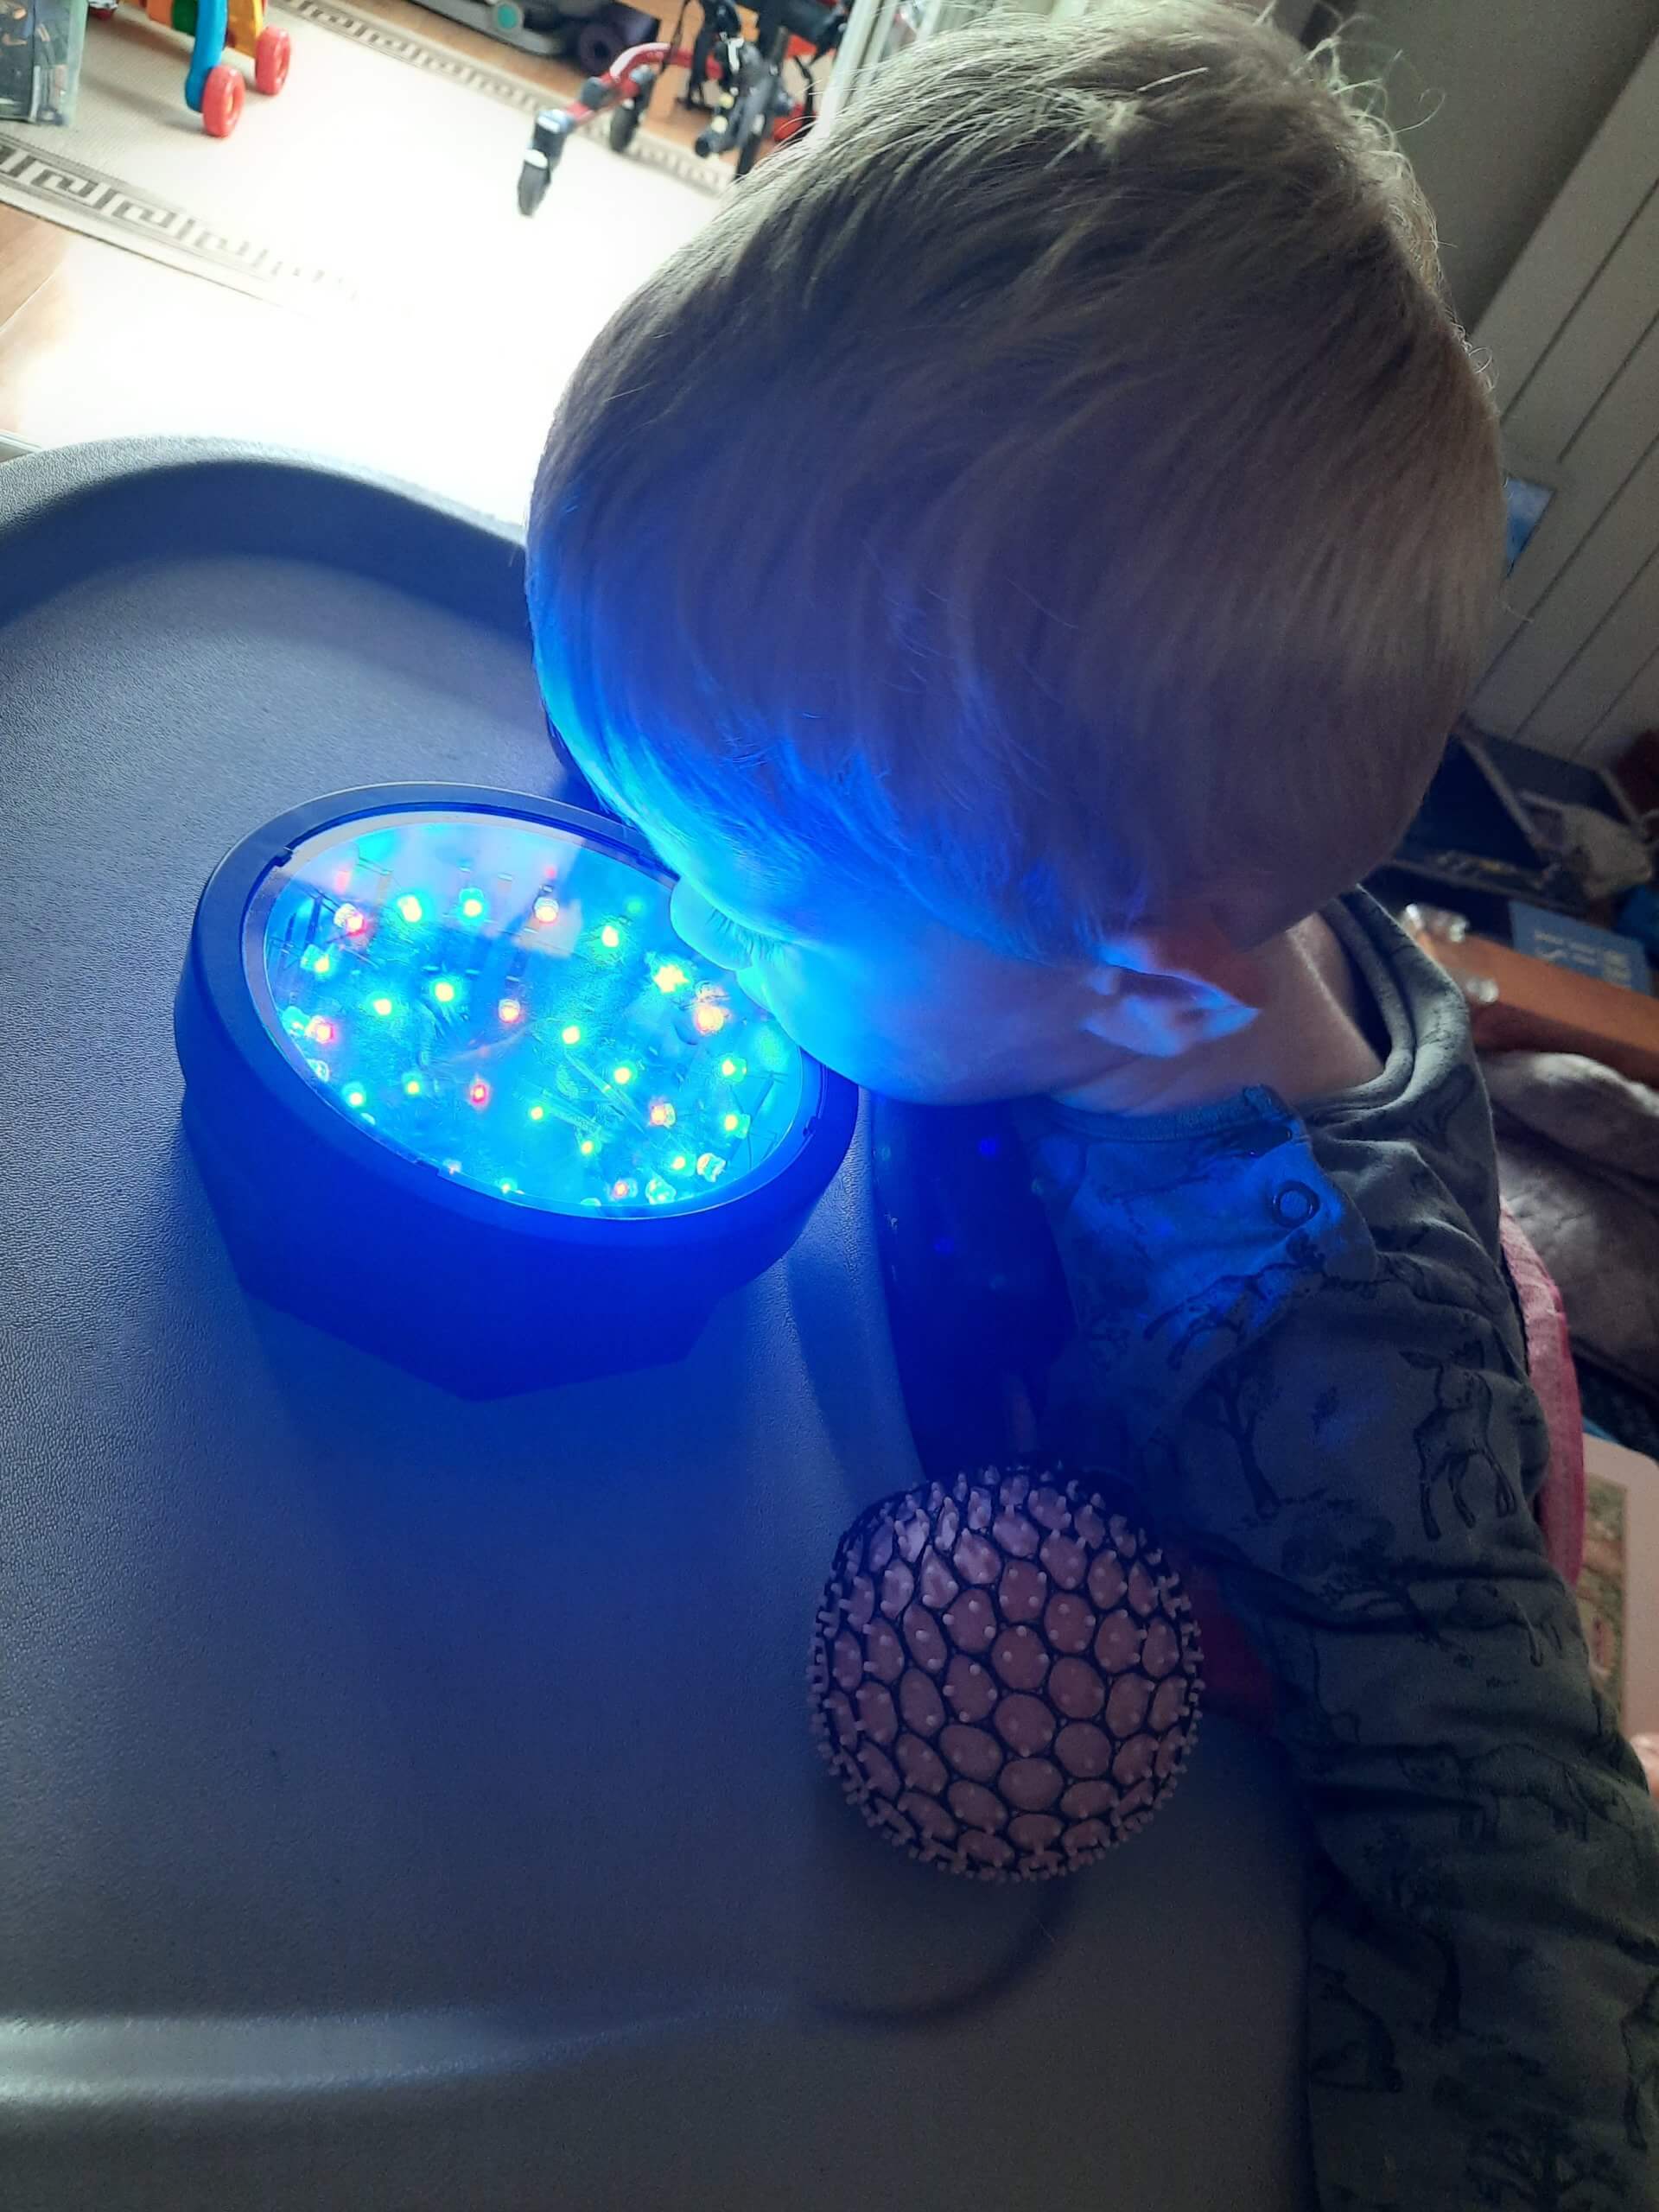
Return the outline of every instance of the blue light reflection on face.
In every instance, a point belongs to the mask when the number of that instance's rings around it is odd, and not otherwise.
[[[563,1213],[645,1215],[690,1209],[738,1192],[798,1151],[806,1077],[801,1054],[773,1022],[673,933],[667,884],[570,832],[522,817],[458,810],[359,817],[308,838],[266,879],[248,912],[243,957],[257,1004],[290,1064],[332,1106],[375,1140],[442,1175],[517,1205]]]

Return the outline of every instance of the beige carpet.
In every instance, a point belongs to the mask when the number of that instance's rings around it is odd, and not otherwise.
[[[379,304],[403,315],[480,317],[499,328],[502,346],[531,347],[543,369],[569,356],[651,269],[708,219],[727,165],[697,167],[677,148],[643,134],[627,157],[613,156],[599,135],[570,141],[540,213],[529,220],[518,214],[514,189],[534,111],[548,96],[505,68],[498,72],[336,0],[291,0],[273,15],[294,41],[289,83],[275,100],[249,92],[238,126],[228,140],[210,140],[181,99],[188,46],[130,10],[89,26],[76,122],[67,129],[0,124],[0,202],[258,297],[326,313]],[[111,374],[131,373],[111,333]],[[457,395],[457,403],[488,404],[486,394]]]

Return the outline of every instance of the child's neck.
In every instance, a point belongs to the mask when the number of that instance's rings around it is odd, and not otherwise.
[[[1127,1053],[1065,1097],[1065,1103],[1090,1111],[1143,1115],[1164,1114],[1217,1101],[1251,1087],[1268,1087],[1294,1106],[1338,1095],[1376,1078],[1382,1065],[1360,1026],[1359,987],[1342,947],[1326,923],[1314,916],[1262,949],[1256,957],[1262,977],[1259,1012],[1247,1027],[1170,1058]]]

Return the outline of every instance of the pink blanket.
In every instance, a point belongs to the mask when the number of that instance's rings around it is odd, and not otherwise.
[[[1582,1417],[1564,1306],[1554,1282],[1517,1220],[1505,1205],[1501,1222],[1503,1253],[1522,1308],[1532,1382],[1541,1405],[1550,1435],[1549,1471],[1535,1508],[1551,1560],[1569,1586],[1576,1585],[1583,1560],[1586,1480]]]

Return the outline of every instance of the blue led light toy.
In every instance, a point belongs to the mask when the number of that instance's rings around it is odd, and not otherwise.
[[[719,1299],[785,1252],[844,1157],[857,1112],[853,1089],[804,1057],[768,1016],[677,939],[668,919],[671,882],[615,822],[530,797],[455,787],[391,786],[316,800],[253,834],[225,859],[201,894],[175,1012],[187,1127],[240,1276],[252,1293],[465,1395],[493,1395],[676,1358],[690,1349]]]

